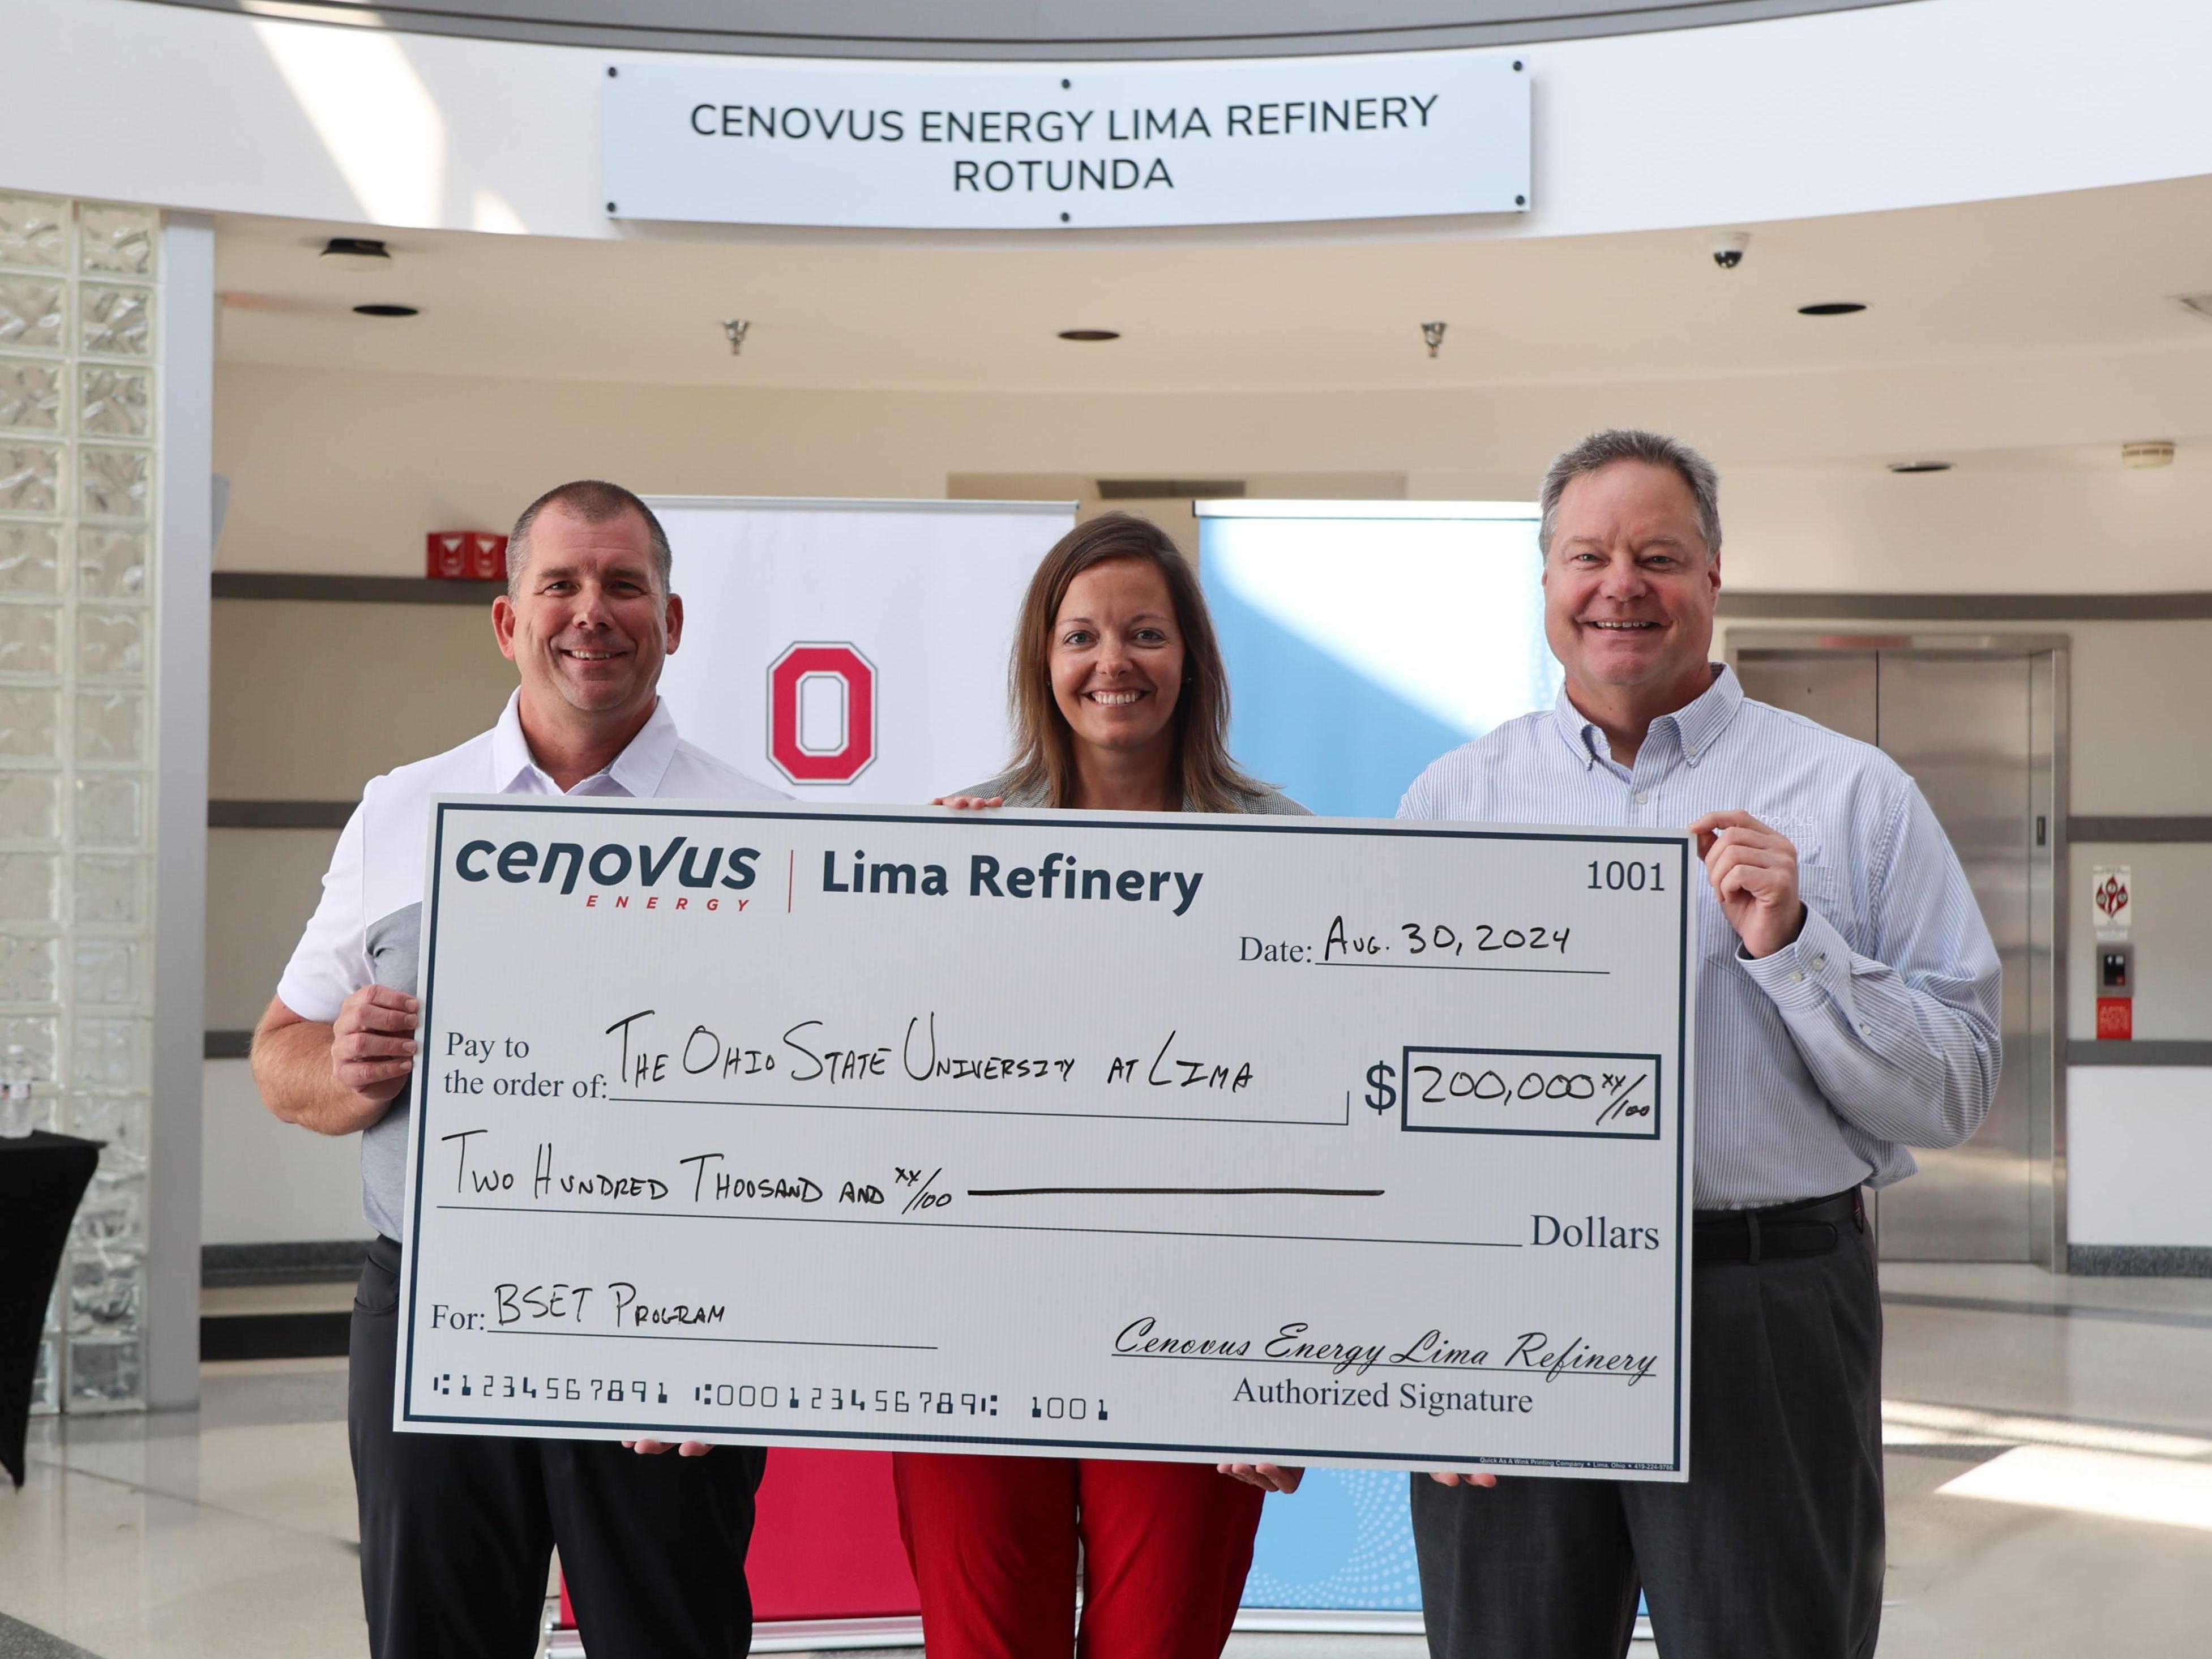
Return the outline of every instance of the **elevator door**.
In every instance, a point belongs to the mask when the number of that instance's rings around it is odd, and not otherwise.
[[[1743,651],[1737,667],[1747,694],[1880,746],[1915,778],[1959,856],[1998,951],[2004,971],[2003,1027],[2005,1060],[1998,1093],[1982,1129],[1961,1148],[1915,1152],[1920,1172],[1880,1195],[1877,1225],[1881,1255],[1893,1260],[2030,1261],[2036,1257],[2035,1090],[2048,1073],[2032,1062],[2031,915],[2035,859],[2049,857],[2048,837],[2037,835],[2033,759],[2037,738],[2031,660],[2028,657],[1892,651]]]

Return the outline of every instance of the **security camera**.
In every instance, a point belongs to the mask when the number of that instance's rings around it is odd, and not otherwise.
[[[1724,270],[1735,270],[1742,262],[1751,238],[1748,233],[1728,232],[1715,234],[1711,246],[1711,256],[1717,266]]]

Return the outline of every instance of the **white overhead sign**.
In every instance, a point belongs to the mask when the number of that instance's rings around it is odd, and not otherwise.
[[[602,124],[605,212],[622,219],[939,228],[1028,228],[1184,225],[1521,212],[1530,193],[1530,80],[1520,59],[1496,52],[1438,52],[1190,64],[985,66],[745,59],[630,62],[609,66]]]

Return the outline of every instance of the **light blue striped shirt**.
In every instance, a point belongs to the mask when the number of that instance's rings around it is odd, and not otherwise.
[[[1864,1181],[1883,1187],[1915,1170],[1909,1146],[1955,1146],[1979,1127],[1996,1091],[2000,1062],[2000,962],[1960,865],[1916,784],[1880,750],[1745,696],[1733,671],[1721,667],[1706,693],[1652,724],[1631,769],[1613,760],[1605,735],[1561,693],[1553,710],[1525,715],[1437,760],[1413,782],[1399,807],[1401,818],[1644,829],[1683,827],[1712,811],[1745,810],[1796,843],[1807,921],[1796,942],[1763,960],[1747,957],[1706,882],[1698,885],[1695,1201],[1701,1208],[1761,1206],[1826,1195]]]

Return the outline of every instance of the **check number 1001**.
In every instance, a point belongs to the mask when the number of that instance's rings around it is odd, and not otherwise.
[[[1588,890],[1603,891],[1665,891],[1662,865],[1656,861],[1647,864],[1638,861],[1592,861],[1588,864],[1589,878]]]

